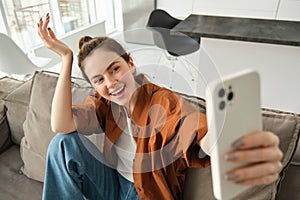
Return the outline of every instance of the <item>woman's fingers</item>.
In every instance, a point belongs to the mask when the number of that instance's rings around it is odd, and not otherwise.
[[[50,17],[48,12],[46,16],[46,17],[43,23],[42,28],[43,30],[47,31],[47,28],[50,21]]]
[[[253,185],[251,186],[258,185],[265,185],[270,184],[274,182],[278,179],[279,176],[277,172],[276,174],[271,174],[267,176],[261,177],[254,179],[252,179],[243,181],[242,180],[240,184],[247,186],[248,185]]]
[[[252,149],[242,150],[235,150],[227,153],[224,157],[225,160],[231,162],[242,162],[246,163],[255,162],[274,161],[280,161],[282,158],[282,153],[279,148],[271,146],[269,147],[264,147]]]
[[[51,42],[50,38],[48,34],[48,26],[50,19],[49,14],[47,14],[46,18],[43,22],[43,20],[41,17],[38,23],[38,34],[46,45],[49,46],[50,46]]]
[[[261,131],[259,132],[251,133],[246,135],[240,139],[236,141],[233,145],[234,150],[227,152],[224,156],[224,160],[231,162],[240,162],[249,163],[253,162],[276,161],[280,161],[283,155],[281,150],[279,148],[279,137],[274,134],[270,132]]]
[[[259,147],[264,146],[278,146],[279,144],[279,138],[274,133],[266,131],[257,131],[259,132],[254,132],[246,135],[236,141],[232,144],[232,147],[235,149],[247,149]]]
[[[52,40],[58,41],[56,38],[55,34],[54,33],[50,27],[48,27],[48,34]]]
[[[234,149],[224,155],[224,159],[229,162],[236,163],[240,163],[244,166],[232,170],[226,173],[225,177],[228,181],[233,182],[244,185],[255,185],[268,184],[276,180],[282,168],[281,160],[283,156],[282,152],[279,148],[279,138],[274,133],[263,131],[251,133],[244,136],[238,140],[232,145],[233,148]],[[247,164],[245,167],[245,162]]]
[[[233,170],[225,174],[225,179],[231,182],[233,182],[244,185],[255,185],[268,184],[275,181],[278,177],[278,175],[282,168],[282,166],[281,162],[277,161],[273,162],[266,162],[247,166],[236,169]]]
[[[38,23],[38,33],[41,38],[43,41],[46,47],[52,50],[61,56],[65,55],[66,54],[71,54],[71,51],[64,43],[60,41],[56,38],[55,34],[50,27],[48,27],[50,21],[50,17],[49,14],[47,14],[44,20],[40,19]]]

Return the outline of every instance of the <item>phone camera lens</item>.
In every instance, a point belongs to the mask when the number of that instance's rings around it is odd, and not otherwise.
[[[223,97],[225,94],[225,90],[222,88],[221,88],[218,93],[219,98],[220,97]]]
[[[231,90],[231,93],[230,91],[227,97],[228,101],[231,101],[233,99],[234,95],[234,94]]]
[[[221,101],[219,104],[219,109],[222,110],[225,108],[225,101]]]

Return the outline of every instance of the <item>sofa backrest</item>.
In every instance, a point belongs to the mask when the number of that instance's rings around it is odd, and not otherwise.
[[[25,175],[36,180],[43,181],[45,161],[47,146],[54,134],[50,129],[50,110],[54,88],[55,88],[58,74],[46,72],[37,72],[33,79],[25,82],[13,81],[9,79],[5,84],[8,89],[5,94],[1,92],[3,83],[0,79],[0,97],[2,94],[2,103],[0,99],[0,117],[7,116],[7,121],[9,125],[13,142],[17,144],[21,144],[21,154],[24,164],[22,168]],[[273,132],[279,136],[280,140],[280,147],[284,154],[283,161],[283,169],[277,182],[264,186],[258,186],[251,188],[235,199],[274,199],[278,196],[281,196],[280,191],[281,186],[285,179],[285,174],[293,159],[298,158],[299,163],[300,148],[296,151],[299,137],[300,123],[300,116],[293,113],[284,112],[276,110],[262,109],[264,130],[268,130]],[[210,167],[202,169],[188,169],[184,190],[185,199],[214,199],[212,187]],[[87,95],[94,91],[85,80],[74,78],[72,87],[74,103],[82,103]],[[205,113],[205,101],[201,98],[180,94],[193,105],[199,108],[200,111]],[[5,104],[5,109],[1,110],[2,104]],[[300,180],[296,183],[300,186]],[[44,111],[41,111],[42,106]],[[2,135],[2,129],[0,129]]]

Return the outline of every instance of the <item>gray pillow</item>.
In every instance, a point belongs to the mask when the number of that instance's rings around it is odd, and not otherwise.
[[[0,99],[3,99],[4,98],[15,89],[24,83],[22,82],[24,81],[20,81],[12,78],[6,77],[2,77],[4,78],[0,78]]]
[[[11,143],[10,134],[10,130],[8,122],[6,105],[4,100],[3,99],[21,85],[23,84],[23,81],[20,81],[12,78],[6,77],[2,77],[4,78],[0,78],[0,153],[6,149]]]
[[[29,80],[9,94],[5,99],[6,103],[5,104],[7,108],[7,117],[10,129],[12,141],[16,144],[20,144],[21,140],[21,139],[24,135],[23,126],[25,119],[30,97],[30,94],[31,80]]]
[[[20,147],[21,155],[24,165],[21,169],[24,174],[31,178],[42,182],[44,179],[46,154],[49,143],[55,134],[51,131],[50,122],[50,116],[52,100],[58,77],[58,73],[42,72],[36,72],[33,78],[31,87],[30,100],[26,117],[23,127],[24,131],[24,136],[22,139]],[[88,95],[94,92],[93,88],[84,80],[75,78],[72,78],[72,83],[73,103],[83,103],[87,95]]]

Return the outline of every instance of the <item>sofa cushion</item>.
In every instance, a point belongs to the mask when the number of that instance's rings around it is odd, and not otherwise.
[[[55,134],[51,131],[50,120],[51,105],[58,76],[58,73],[43,72],[36,72],[33,78],[31,89],[30,101],[25,121],[23,126],[24,130],[24,137],[22,138],[20,150],[21,150],[21,155],[24,165],[22,168],[23,173],[29,177],[36,180],[43,181],[44,179],[45,163],[45,159],[48,146],[51,140]],[[87,95],[88,95],[94,92],[93,88],[83,79],[73,78],[72,83],[73,103],[83,103]]]
[[[25,82],[21,81],[12,78],[6,77],[2,77],[4,78],[0,78],[0,99],[3,99],[4,98],[15,89],[24,83]]]
[[[23,84],[23,81],[20,81],[12,78],[6,77],[2,77],[4,78],[0,78],[0,153],[6,149],[11,143],[10,134],[9,123],[8,125],[7,111],[6,107],[5,102],[3,99],[21,85]]]
[[[2,100],[0,100],[0,154],[9,146],[11,145],[10,134],[10,133],[7,120],[4,104],[5,102]]]
[[[41,200],[42,198],[43,183],[29,179],[21,173],[18,172],[23,163],[20,156],[20,151],[18,145],[13,145],[0,155],[0,175],[1,179],[0,184],[0,195],[1,193],[0,199],[7,200]]]
[[[16,144],[20,144],[21,140],[21,139],[24,135],[23,126],[25,119],[30,97],[30,94],[31,80],[28,80],[28,81],[21,85],[8,95],[5,98],[6,103],[5,104],[7,108],[7,117],[10,129],[12,141]]]
[[[263,129],[267,131],[271,131],[278,135],[280,139],[280,148],[284,155],[282,160],[283,168],[279,179],[275,182],[271,184],[262,186],[255,186],[250,188],[246,190],[235,198],[236,200],[241,199],[274,199],[278,195],[279,190],[278,189],[284,179],[286,171],[292,160],[297,147],[298,140],[299,136],[300,124],[300,117],[292,113],[283,112],[275,110],[263,109],[262,113],[263,115]],[[185,187],[185,199],[199,199],[199,197],[206,199],[214,199],[211,178],[211,172],[210,168],[203,169],[189,169]],[[300,184],[300,179],[297,180],[299,186],[299,182]]]

